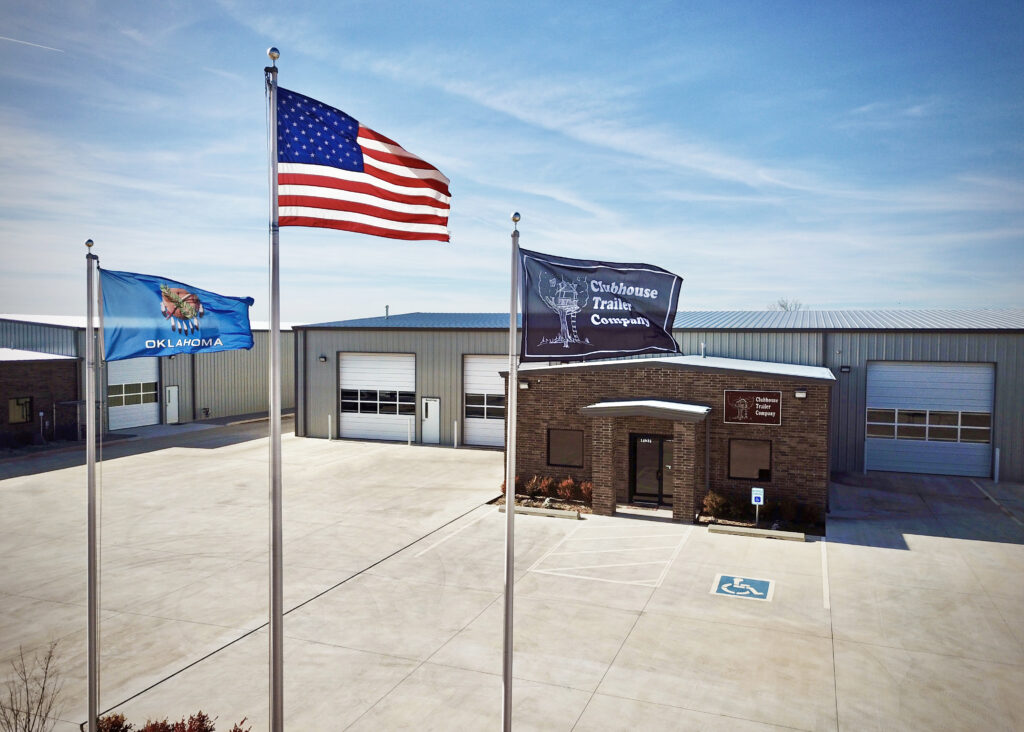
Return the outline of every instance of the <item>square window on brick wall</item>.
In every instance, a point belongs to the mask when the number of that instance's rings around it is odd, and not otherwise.
[[[16,397],[8,399],[8,420],[9,424],[20,424],[27,423],[32,421],[32,397]]]
[[[764,481],[771,481],[771,440],[764,440],[729,439],[729,478],[734,479],[750,479]]]
[[[584,432],[580,430],[556,429],[548,429],[548,465],[566,467],[583,467],[583,438]]]

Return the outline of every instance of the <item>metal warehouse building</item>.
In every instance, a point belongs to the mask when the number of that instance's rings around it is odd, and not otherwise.
[[[204,354],[129,359],[103,363],[98,393],[103,399],[103,422],[107,429],[116,430],[148,425],[182,423],[203,419],[266,412],[268,408],[268,328],[253,324],[254,345],[252,349]],[[78,399],[85,399],[85,318],[77,316],[0,315],[0,347],[79,358]],[[282,403],[285,409],[294,407],[294,334],[282,328]],[[67,425],[53,425],[53,430]]]
[[[842,472],[877,470],[977,476],[1024,480],[1024,310],[682,312],[677,315],[673,332],[684,353],[791,364],[826,367],[835,377],[830,424],[830,469]],[[502,445],[505,386],[499,372],[507,368],[508,314],[482,313],[414,313],[299,326],[295,327],[296,432],[299,436],[407,440],[430,444]]]

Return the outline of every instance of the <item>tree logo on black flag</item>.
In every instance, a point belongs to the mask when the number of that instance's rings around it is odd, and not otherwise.
[[[538,279],[538,294],[546,306],[558,314],[560,322],[560,330],[557,337],[549,339],[544,337],[537,345],[559,344],[568,349],[571,344],[590,343],[589,339],[579,337],[577,329],[577,314],[582,310],[588,299],[588,281],[584,276],[571,280],[547,272]]]

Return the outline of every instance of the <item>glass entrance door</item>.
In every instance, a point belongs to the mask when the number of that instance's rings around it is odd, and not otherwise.
[[[650,503],[657,505],[672,505],[672,438],[656,435],[631,435],[630,453],[631,457],[631,501]]]

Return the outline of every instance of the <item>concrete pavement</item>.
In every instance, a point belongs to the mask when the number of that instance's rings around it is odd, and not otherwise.
[[[798,543],[708,533],[702,528],[637,517],[592,517],[576,522],[517,515],[515,729],[899,730],[1024,729],[1024,620],[1024,529],[1013,513],[1024,487],[969,480],[874,474],[839,477],[826,541]],[[286,719],[289,730],[492,729],[500,718],[503,515],[486,503],[501,480],[501,453],[303,439],[285,437]],[[134,719],[180,717],[201,708],[227,726],[246,716],[258,731],[267,727],[266,573],[266,442],[256,425],[211,429],[151,452],[131,451],[104,464],[103,701]],[[84,719],[84,476],[72,466],[1,481],[0,657],[61,637],[68,706],[63,729]],[[775,580],[771,602],[711,594],[718,574]]]

